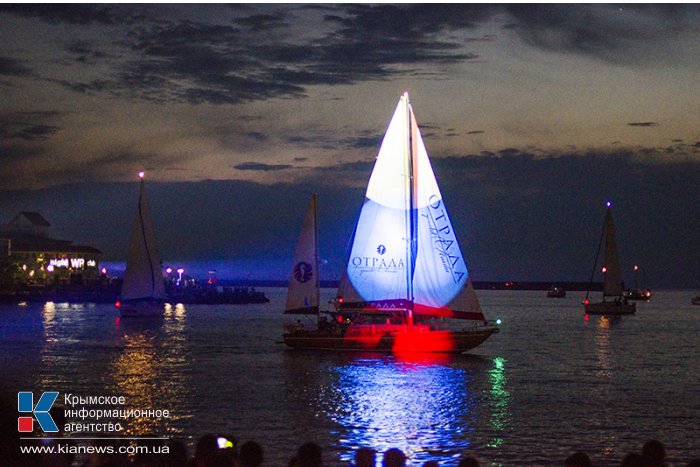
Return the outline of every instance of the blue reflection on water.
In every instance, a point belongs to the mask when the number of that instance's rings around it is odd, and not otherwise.
[[[333,381],[327,389],[325,409],[329,418],[343,428],[337,433],[342,460],[351,462],[354,450],[360,447],[370,447],[380,453],[392,447],[396,447],[404,451],[414,465],[430,459],[441,460],[452,459],[471,446],[470,433],[474,430],[475,420],[476,392],[469,387],[474,378],[469,369],[430,362],[400,362],[390,357],[373,359],[359,359],[333,367],[334,376]]]

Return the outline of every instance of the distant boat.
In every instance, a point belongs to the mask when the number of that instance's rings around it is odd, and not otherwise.
[[[646,286],[646,276],[645,271],[642,267],[643,279],[642,289],[639,288],[639,282],[638,278],[640,266],[634,265],[635,277],[635,289],[627,289],[623,292],[623,296],[629,300],[642,301],[649,301],[653,295],[652,291]]]
[[[586,297],[584,301],[584,306],[586,314],[607,315],[624,315],[636,313],[636,303],[628,303],[628,299],[623,296],[624,284],[622,280],[615,237],[615,230],[611,210],[611,203],[607,201],[607,206],[605,220],[590,282],[592,283],[596,271],[601,245],[605,239],[604,263],[601,270],[604,276],[603,287],[603,298],[602,302],[594,303],[589,303],[588,299],[590,291],[587,291]],[[606,300],[606,297],[614,297],[614,300]]]
[[[547,292],[547,297],[552,298],[562,298],[566,296],[566,292],[564,288],[557,286],[553,285]]]
[[[144,173],[140,171],[140,192],[137,213],[132,231],[131,240],[128,252],[125,273],[120,298],[117,302],[117,306],[123,316],[162,316],[166,297],[165,285],[151,217],[146,198],[144,179]]]
[[[289,279],[288,292],[285,313],[299,315],[315,315],[318,319],[320,312],[319,308],[320,296],[318,265],[317,216],[317,198],[315,193],[306,212],[295,252],[293,264]]]
[[[408,96],[403,94],[386,132],[369,181],[365,200],[352,238],[349,257],[334,303],[336,308],[328,313],[330,320],[318,308],[317,240],[315,232],[315,208],[308,211],[296,252],[288,296],[287,313],[318,314],[317,328],[287,327],[283,336],[285,344],[295,348],[352,351],[461,353],[478,346],[499,329],[487,323],[478,301],[425,149]]]

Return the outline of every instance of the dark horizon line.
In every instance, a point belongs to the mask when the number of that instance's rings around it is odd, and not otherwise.
[[[602,283],[598,282],[593,283],[577,281],[473,281],[474,289],[481,290],[548,290],[554,285],[562,288],[568,291],[602,291]],[[279,287],[286,288],[289,284],[289,280],[267,279],[220,279],[217,285],[251,286],[249,287]],[[340,281],[336,280],[320,280],[320,288],[338,288]]]

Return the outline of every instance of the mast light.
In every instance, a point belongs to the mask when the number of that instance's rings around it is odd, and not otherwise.
[[[141,179],[143,179],[145,174],[145,172],[144,171],[140,171],[138,174]]]

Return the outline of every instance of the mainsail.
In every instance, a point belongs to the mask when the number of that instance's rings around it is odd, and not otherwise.
[[[316,195],[314,193],[306,213],[296,248],[293,264],[289,280],[287,303],[285,313],[298,314],[315,314],[319,312],[319,289],[317,231]]]
[[[139,200],[137,213],[132,232],[131,240],[127,258],[126,268],[121,295],[121,300],[132,300],[148,298],[159,299],[166,298],[165,287],[161,269],[161,260],[156,245],[155,235],[146,197],[143,172],[139,173],[141,179]]]
[[[623,294],[624,284],[622,279],[615,237],[615,231],[610,205],[606,211],[605,226],[605,254],[604,265],[605,269],[604,282],[604,296],[620,296]]]
[[[485,320],[471,282],[467,268],[442,197],[407,94],[401,98],[386,132],[369,181],[365,200],[355,229],[347,267],[340,284],[338,299],[342,308],[368,311],[387,309],[404,309],[416,315]]]

